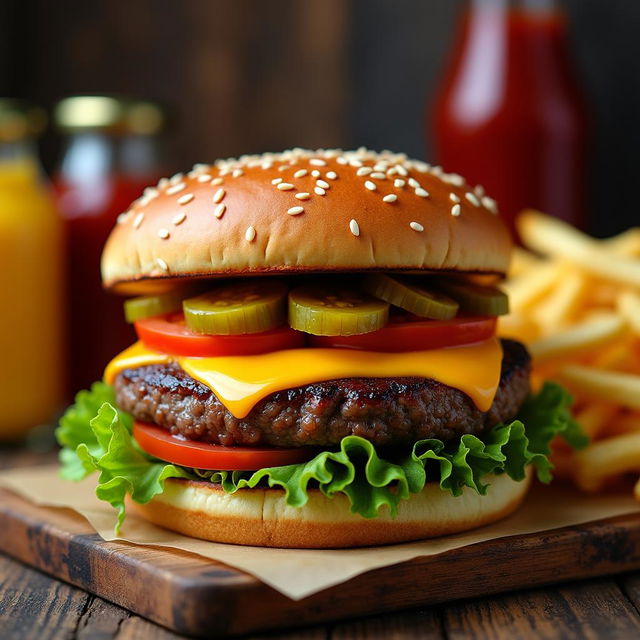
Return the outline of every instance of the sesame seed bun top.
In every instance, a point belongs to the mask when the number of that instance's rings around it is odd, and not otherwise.
[[[284,273],[373,270],[395,271],[440,270],[482,273],[503,273],[507,270],[512,244],[507,229],[497,215],[495,202],[484,194],[481,186],[471,188],[460,175],[444,173],[440,168],[390,152],[293,149],[282,153],[246,156],[196,166],[186,175],[178,174],[151,187],[119,219],[108,240],[102,258],[103,285],[132,293],[149,290],[149,284],[172,278],[221,275],[232,276]]]

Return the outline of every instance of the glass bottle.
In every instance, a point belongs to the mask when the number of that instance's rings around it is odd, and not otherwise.
[[[439,88],[428,128],[435,146],[435,161],[447,170],[460,173],[473,183],[483,185],[488,193],[497,200],[502,214],[513,230],[514,217],[524,208],[533,207],[583,228],[585,223],[584,201],[586,137],[586,110],[571,64],[567,39],[567,18],[555,0],[471,0],[461,15],[448,69]]]
[[[88,387],[93,381],[100,379],[106,363],[135,339],[132,328],[123,321],[122,300],[105,292],[101,287],[100,258],[103,246],[119,214],[127,210],[132,201],[141,196],[145,187],[156,183],[161,174],[159,137],[164,121],[163,111],[156,103],[106,96],[74,96],[62,100],[55,108],[55,123],[65,137],[61,163],[54,180],[58,196],[58,205],[64,221],[67,247],[67,277],[69,289],[69,309],[70,387],[72,392]]]
[[[62,226],[56,210],[53,194],[45,182],[36,151],[34,139],[44,128],[47,119],[41,109],[20,101],[0,98],[0,298],[2,305],[0,316],[0,353],[3,357],[0,372],[0,385],[3,401],[0,413],[0,440],[17,440],[33,427],[51,422],[62,405],[64,373],[63,356],[63,315]]]

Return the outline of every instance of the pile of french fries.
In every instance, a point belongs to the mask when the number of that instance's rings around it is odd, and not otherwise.
[[[509,278],[504,285],[510,297],[511,313],[500,320],[500,334],[505,337],[514,337],[528,344],[534,361],[533,384],[538,385],[545,379],[555,380],[567,387],[575,398],[574,415],[591,441],[587,448],[576,453],[560,444],[554,447],[554,460],[559,475],[573,479],[579,488],[586,491],[598,491],[632,474],[640,473],[640,227],[631,229],[617,236],[603,240],[591,238],[563,222],[534,211],[524,211],[518,219],[517,226],[525,249],[517,249]],[[635,486],[635,496],[640,501],[640,479]]]

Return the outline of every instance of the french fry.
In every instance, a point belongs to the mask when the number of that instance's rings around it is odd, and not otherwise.
[[[534,305],[551,290],[558,278],[559,264],[551,262],[530,271],[511,281],[506,282],[501,286],[509,296],[510,307],[513,312],[524,311]]]
[[[600,243],[559,220],[532,210],[521,213],[517,223],[518,230],[525,244],[529,247],[544,254],[570,261],[588,273],[624,285],[640,287],[640,259],[631,258],[626,256],[618,256],[615,260],[611,259],[611,252],[602,247]]]
[[[636,257],[640,257],[640,227],[634,227],[611,238],[601,241],[602,246],[608,250],[621,256]]]
[[[567,324],[576,313],[584,300],[587,292],[587,281],[581,273],[574,271],[565,271],[557,284],[544,301],[539,302],[532,312],[534,316],[546,332],[562,327]]]
[[[605,401],[614,402],[628,408],[640,409],[640,375],[603,370],[579,365],[568,365],[559,371],[561,379],[583,396],[595,398]]]
[[[541,265],[543,262],[540,258],[533,253],[519,247],[515,247],[513,253],[509,270],[509,278],[516,278],[522,274],[531,272],[531,270]]]
[[[548,360],[563,357],[567,357],[597,348],[610,343],[624,333],[626,327],[624,320],[614,313],[610,313],[600,318],[575,325],[565,330],[549,335],[534,342],[529,345],[530,352],[538,364]]]
[[[579,487],[586,491],[596,491],[602,488],[608,478],[633,471],[640,471],[640,433],[633,433],[605,439],[592,444],[576,454],[576,480]]]
[[[501,319],[499,325],[500,335],[513,336],[528,342],[533,357],[532,388],[538,388],[546,378],[565,382],[576,398],[574,416],[592,443],[580,453],[553,443],[553,460],[560,477],[572,477],[579,487],[588,491],[598,490],[620,475],[640,470],[640,226],[605,240],[592,238],[562,222],[534,211],[522,213],[516,224],[526,248],[547,257],[541,258],[525,250],[517,250],[510,279],[503,286],[511,296],[511,314]],[[634,495],[640,502],[640,479],[634,487]]]
[[[619,411],[615,405],[601,402],[592,402],[584,407],[576,413],[575,418],[581,426],[586,435],[592,440],[596,439],[601,433],[603,433]]]
[[[633,291],[628,290],[620,293],[617,298],[616,305],[619,312],[625,319],[634,333],[640,336],[640,294]]]

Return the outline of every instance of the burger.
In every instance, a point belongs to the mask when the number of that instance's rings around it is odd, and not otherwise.
[[[460,176],[392,152],[295,149],[197,165],[150,188],[119,217],[102,254],[102,275],[105,288],[126,295],[125,312],[140,340],[108,363],[103,381],[80,393],[58,427],[63,476],[74,481],[98,471],[97,496],[117,508],[119,528],[128,508],[156,524],[190,536],[219,542],[278,547],[350,547],[400,542],[449,534],[486,524],[510,514],[522,502],[534,471],[545,483],[551,479],[550,442],[558,433],[577,446],[581,439],[568,411],[571,399],[563,389],[551,383],[530,392],[530,357],[521,343],[496,337],[497,318],[508,311],[508,298],[497,286],[508,267],[512,243],[493,200]]]

